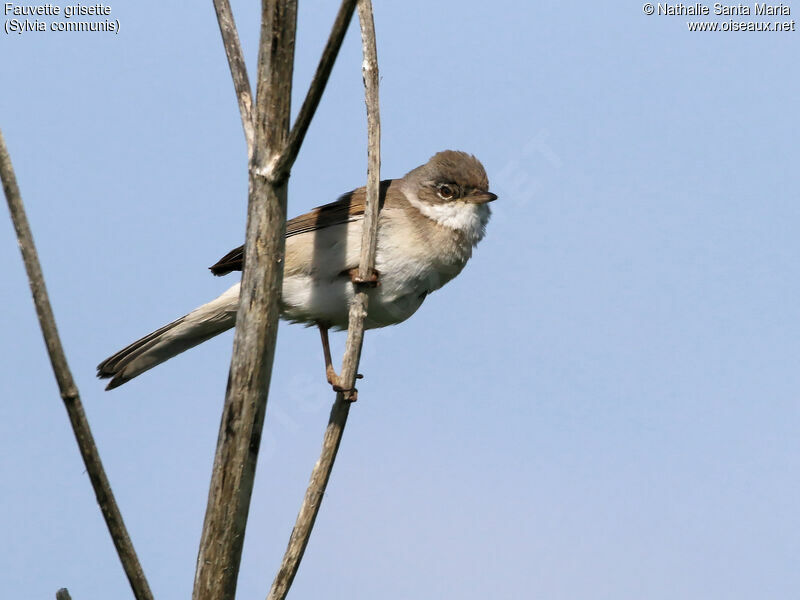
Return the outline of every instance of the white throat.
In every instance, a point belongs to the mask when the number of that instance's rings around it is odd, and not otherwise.
[[[436,204],[427,203],[419,199],[416,193],[405,189],[405,194],[410,204],[426,217],[447,228],[461,232],[468,238],[474,247],[484,236],[486,226],[490,217],[491,212],[487,204],[476,204],[459,201]]]

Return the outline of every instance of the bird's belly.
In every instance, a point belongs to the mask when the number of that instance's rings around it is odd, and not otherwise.
[[[346,329],[348,325],[349,306],[354,294],[354,286],[348,277],[342,277],[319,279],[307,274],[288,275],[284,278],[281,303],[282,317],[290,321],[310,324],[320,322],[327,324],[335,329]],[[412,315],[422,303],[427,293],[424,280],[410,280],[401,274],[383,273],[379,271],[380,285],[369,289],[368,314],[365,323],[365,328],[378,328],[402,322]]]

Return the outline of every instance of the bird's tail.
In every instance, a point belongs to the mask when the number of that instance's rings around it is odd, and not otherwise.
[[[106,390],[115,388],[157,365],[233,327],[235,323],[239,292],[238,283],[216,299],[202,306],[136,341],[100,363],[97,368],[97,376],[102,379],[111,378]]]

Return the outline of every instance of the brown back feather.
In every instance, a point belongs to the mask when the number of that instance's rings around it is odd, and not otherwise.
[[[326,227],[354,221],[364,214],[366,195],[366,188],[362,187],[343,195],[334,202],[318,207],[305,214],[299,216],[287,221],[286,238]],[[244,262],[244,245],[229,252],[209,268],[214,275],[221,276],[231,272],[243,270]],[[392,183],[398,180],[383,180],[380,186],[380,206],[384,204],[387,191]]]

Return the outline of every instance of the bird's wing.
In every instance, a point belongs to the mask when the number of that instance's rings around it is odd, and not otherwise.
[[[343,195],[334,202],[318,207],[305,214],[299,216],[287,221],[286,238],[359,220],[364,216],[366,193],[365,187],[361,187]],[[244,259],[244,246],[240,246],[227,254],[209,268],[214,275],[220,276],[235,271],[243,271]],[[387,191],[395,180],[386,180],[381,182],[380,189],[381,206],[383,204]]]

